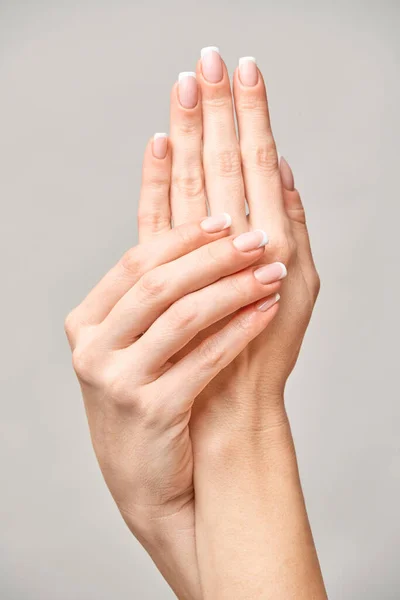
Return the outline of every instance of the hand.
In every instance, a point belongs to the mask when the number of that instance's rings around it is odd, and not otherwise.
[[[296,361],[304,334],[319,290],[319,280],[312,258],[302,205],[290,168],[284,159],[279,163],[271,130],[264,83],[253,59],[243,60],[234,77],[234,95],[240,138],[238,143],[235,129],[229,79],[218,52],[208,49],[197,67],[197,80],[190,74],[181,77],[171,96],[171,142],[173,149],[171,196],[168,203],[169,165],[159,166],[151,173],[165,184],[154,202],[141,206],[142,232],[169,229],[171,218],[174,224],[184,223],[190,215],[205,216],[207,201],[213,215],[225,210],[234,216],[235,230],[239,232],[261,227],[267,230],[270,240],[268,259],[286,264],[289,275],[282,288],[282,308],[270,328],[257,338],[211,382],[197,399],[190,422],[196,468],[196,527],[197,547],[205,597],[232,597],[232,588],[236,597],[258,597],[266,578],[274,580],[280,572],[280,584],[274,590],[275,597],[300,597],[306,588],[320,598],[325,595],[302,497],[292,441],[283,402],[285,383]],[[240,583],[249,571],[254,573],[254,590],[239,590]],[[294,565],[298,578],[293,582],[285,565]],[[262,561],[254,560],[253,548],[257,548]],[[207,336],[220,327],[219,323],[206,332]],[[245,211],[245,196],[250,210],[247,218]],[[241,540],[240,548],[236,550],[236,540]],[[253,570],[243,557],[253,562]]]
[[[277,313],[277,292],[280,287],[281,266],[268,267],[269,279],[265,279],[265,269],[251,266],[263,255],[266,238],[262,231],[243,236],[226,236],[231,221],[229,215],[224,214],[178,227],[130,250],[66,319],[66,330],[73,353],[73,363],[81,385],[94,448],[106,482],[128,526],[150,553],[164,575],[181,598],[198,598],[200,593],[195,551],[193,489],[193,455],[188,426],[193,402],[207,384],[243,350],[247,343],[261,332]],[[227,317],[227,324],[217,332],[212,333],[180,359],[175,357],[199,332]],[[145,173],[142,202],[147,202],[147,190]]]

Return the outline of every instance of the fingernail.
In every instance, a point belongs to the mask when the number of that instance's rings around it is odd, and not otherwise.
[[[185,108],[189,109],[193,108],[197,105],[198,99],[198,89],[196,77],[196,73],[192,72],[183,72],[179,74],[179,98],[181,105]]]
[[[256,230],[247,232],[240,235],[233,240],[234,246],[239,250],[244,252],[254,250],[261,247],[266,245],[268,242],[268,237],[266,233],[262,230]]]
[[[209,233],[215,233],[221,231],[230,227],[232,223],[231,217],[227,212],[222,214],[208,217],[200,223],[200,227],[205,231]]]
[[[277,281],[284,278],[287,274],[287,270],[284,264],[279,262],[276,262],[271,264],[262,266],[254,271],[254,276],[260,283],[265,284],[269,284]]]
[[[263,312],[265,312],[269,309],[280,300],[280,293],[279,295],[278,293],[273,296],[269,298],[265,301],[262,301],[258,304],[256,306],[257,309]]]
[[[223,76],[223,67],[219,48],[217,47],[212,46],[201,49],[202,71],[203,75],[206,80],[211,83],[217,83],[221,81]]]
[[[166,157],[168,145],[168,135],[165,133],[156,133],[153,138],[153,156],[159,159],[163,159]]]
[[[289,191],[294,191],[295,187],[294,178],[292,171],[288,163],[284,157],[280,156],[279,164],[282,184],[285,189]]]
[[[241,83],[246,86],[252,87],[256,85],[259,77],[258,72],[256,60],[254,57],[243,57],[239,59],[239,74]]]

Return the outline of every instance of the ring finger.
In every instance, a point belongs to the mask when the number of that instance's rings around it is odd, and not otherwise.
[[[200,96],[200,91],[196,79],[196,73],[187,72],[179,74],[179,82],[173,86],[171,97],[171,140],[173,156],[171,194],[171,202],[172,218],[174,226],[182,224],[188,221],[206,216],[207,211],[202,160],[202,120]]]

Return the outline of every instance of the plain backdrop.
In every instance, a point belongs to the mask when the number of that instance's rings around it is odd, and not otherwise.
[[[288,385],[287,404],[295,437],[305,495],[330,599],[347,600],[397,600],[400,596],[400,557],[399,326],[399,205],[400,5],[399,1],[316,1],[228,0],[76,1],[0,0],[0,222],[1,300],[0,597],[5,600],[52,600],[169,599],[174,597],[150,560],[123,523],[102,480],[90,444],[84,412],[63,331],[64,316],[136,240],[136,214],[143,147],[154,131],[168,131],[169,90],[180,71],[193,70],[202,46],[219,45],[231,73],[242,55],[255,55],[267,81],[274,132],[279,150],[292,166],[306,206],[315,257],[322,281],[322,290],[298,365]]]

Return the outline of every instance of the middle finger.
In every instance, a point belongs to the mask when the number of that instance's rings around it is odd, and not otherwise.
[[[202,97],[203,123],[203,161],[206,185],[206,191],[211,214],[217,214],[223,212],[231,214],[237,232],[247,230],[244,188],[241,166],[241,158],[234,119],[231,87],[226,67],[221,58],[218,48],[210,47],[202,50],[202,57],[197,66],[197,78],[201,89]]]

